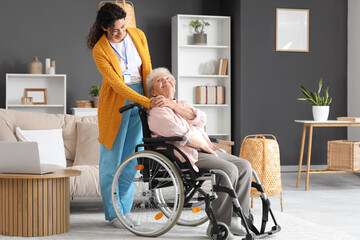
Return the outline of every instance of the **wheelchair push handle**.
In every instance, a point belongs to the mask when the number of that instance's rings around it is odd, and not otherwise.
[[[142,107],[138,104],[134,103],[132,104],[126,105],[120,108],[119,111],[121,114],[126,111],[131,109],[136,106],[140,109]]]

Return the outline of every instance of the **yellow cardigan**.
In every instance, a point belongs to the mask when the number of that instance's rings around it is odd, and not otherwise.
[[[127,28],[127,32],[131,37],[142,60],[142,73],[143,85],[146,96],[140,94],[133,90],[124,83],[123,77],[119,61],[114,51],[111,47],[105,34],[103,35],[95,45],[93,49],[93,57],[98,68],[103,77],[102,86],[99,98],[98,113],[99,135],[98,139],[100,143],[110,150],[111,150],[121,123],[122,114],[119,113],[119,108],[124,106],[126,98],[127,99],[132,102],[137,103],[149,110],[151,98],[149,100],[146,85],[146,77],[152,70],[151,61],[147,41],[144,33],[140,30],[136,28]]]

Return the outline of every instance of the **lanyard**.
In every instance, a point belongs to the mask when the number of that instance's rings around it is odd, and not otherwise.
[[[123,39],[123,43],[125,52],[125,57],[126,69],[128,69],[128,63],[127,54],[125,42],[125,39]],[[113,47],[111,43],[109,41],[109,43],[112,48],[120,57],[120,58],[124,59],[117,50]]]

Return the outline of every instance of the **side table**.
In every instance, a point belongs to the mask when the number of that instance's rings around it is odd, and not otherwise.
[[[303,124],[303,128],[301,144],[298,171],[296,187],[299,188],[301,172],[306,172],[305,191],[309,190],[308,189],[309,183],[309,174],[330,173],[339,173],[360,172],[358,171],[343,171],[339,170],[319,169],[310,169],[311,161],[312,142],[313,130],[316,127],[360,127],[360,122],[340,121],[330,120],[323,122],[314,121],[310,120],[295,120],[295,122]],[[307,127],[309,128],[308,144],[307,161],[306,169],[302,169],[303,160],[304,154],[305,141],[306,137]]]
[[[24,174],[0,174],[0,235],[29,237],[38,236],[45,236],[64,233],[70,230],[70,210],[69,177],[80,175],[80,171],[65,169],[61,169],[52,173],[40,175]]]

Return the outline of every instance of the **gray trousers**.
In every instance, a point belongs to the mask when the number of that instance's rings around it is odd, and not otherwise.
[[[218,157],[214,155],[202,152],[199,152],[198,159],[196,163],[197,166],[202,169],[219,169],[225,172],[229,176],[232,185],[238,198],[239,202],[246,217],[250,216],[249,215],[250,207],[250,193],[252,177],[252,168],[250,164],[247,160],[225,153],[216,150]],[[231,222],[231,216],[237,216],[233,211],[232,198],[226,193],[217,193],[218,198],[212,202],[212,209],[214,213],[217,220],[223,222],[229,226]],[[229,187],[224,180],[221,180],[220,185]]]

